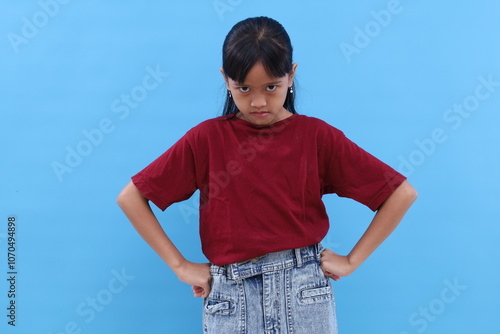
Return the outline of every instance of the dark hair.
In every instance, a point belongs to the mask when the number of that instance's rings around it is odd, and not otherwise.
[[[280,78],[292,72],[292,56],[293,50],[289,36],[284,28],[279,22],[267,17],[256,17],[246,19],[237,23],[228,33],[223,44],[222,58],[223,64],[223,69],[226,76],[240,83],[244,82],[248,73],[255,63],[261,62],[269,76]],[[223,115],[228,115],[235,114],[239,111],[236,106],[232,97],[227,94],[224,108]],[[296,113],[294,102],[295,94],[288,92],[283,107],[294,114]]]

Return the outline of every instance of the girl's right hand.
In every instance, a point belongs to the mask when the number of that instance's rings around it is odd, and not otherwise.
[[[183,282],[192,286],[194,297],[198,297],[207,298],[210,292],[211,288],[211,282],[212,278],[210,272],[210,263],[194,263],[189,261],[185,261],[175,272],[178,278]]]

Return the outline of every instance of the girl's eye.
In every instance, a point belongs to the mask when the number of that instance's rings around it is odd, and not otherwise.
[[[246,93],[250,91],[251,90],[247,87],[240,87],[238,88],[241,92]]]
[[[271,86],[267,86],[266,89],[268,91],[273,91],[277,89],[277,86],[275,85],[269,85]]]

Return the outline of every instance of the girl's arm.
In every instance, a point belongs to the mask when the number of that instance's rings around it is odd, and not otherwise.
[[[200,297],[207,298],[210,292],[210,285],[211,277],[209,264],[205,264],[195,263],[187,261],[171,241],[165,233],[150,207],[149,202],[140,192],[134,184],[130,181],[125,187],[118,196],[117,203],[126,215],[134,227],[142,237],[175,273],[182,282],[192,285],[195,297]]]
[[[405,180],[383,203],[375,215],[371,223],[363,235],[352,250],[347,256],[342,256],[328,249],[322,253],[321,262],[321,266],[326,275],[335,280],[337,280],[344,276],[348,276],[360,266],[374,251],[393,231],[398,225],[409,208],[417,198],[417,193],[413,187]]]

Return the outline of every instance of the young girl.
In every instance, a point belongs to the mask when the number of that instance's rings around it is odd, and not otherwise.
[[[334,299],[330,279],[337,280],[354,272],[397,226],[416,197],[416,192],[403,176],[347,139],[341,131],[316,118],[297,114],[294,105],[294,80],[297,64],[292,62],[292,48],[288,34],[278,22],[266,17],[248,18],[236,24],[227,35],[223,45],[223,66],[221,70],[228,91],[223,116],[208,120],[194,127],[160,157],[135,176],[119,195],[118,203],[139,233],[183,282],[192,285],[194,296],[204,298],[203,323],[204,333],[228,334],[243,333],[251,334],[274,333],[316,334],[337,333]],[[329,230],[329,222],[321,196],[330,193],[351,198],[367,206],[376,213],[366,232],[347,256],[340,255],[319,245]],[[189,198],[198,188],[200,192],[200,233],[203,252],[211,263],[193,263],[184,258],[164,232],[149,206],[149,200],[163,210],[172,204]]]

